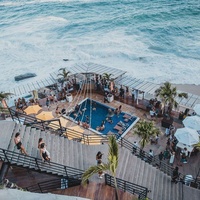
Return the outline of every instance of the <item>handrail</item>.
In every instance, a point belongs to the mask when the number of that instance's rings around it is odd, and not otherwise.
[[[158,156],[152,156],[147,152],[146,152],[142,149],[137,146],[134,146],[134,144],[124,138],[120,138],[119,141],[120,146],[123,147],[124,147],[130,151],[136,156],[141,159],[153,166],[155,166],[159,169],[165,173],[170,176],[172,176],[174,168],[170,165],[164,162],[165,161],[160,161]],[[179,181],[189,186],[193,184],[199,184],[199,187],[196,189],[200,189],[200,184],[196,179],[188,177],[185,175],[181,173],[179,173]]]
[[[26,190],[31,192],[40,193],[47,193],[55,190],[59,188],[62,189],[64,189],[79,185],[81,184],[81,180],[79,179],[69,178],[65,178],[59,179],[61,178],[58,178],[49,180],[41,182],[40,182],[36,184],[26,187]]]
[[[79,142],[83,142],[85,144],[98,144],[100,140],[102,144],[103,143],[109,142],[107,138],[100,135],[91,135],[82,133],[75,130],[69,129],[71,128],[63,127],[53,123],[55,121],[61,121],[58,119],[54,119],[46,121],[40,120],[39,122],[35,117],[27,115],[23,113],[17,111],[11,108],[9,108],[9,110],[13,120],[15,119],[19,121],[19,122],[23,122],[24,125],[30,125],[33,127],[38,128],[42,130],[49,130],[62,136],[64,136],[68,138],[74,138],[72,139]],[[51,127],[47,126],[50,124],[48,123],[51,123]],[[25,122],[24,124],[24,120],[25,118]],[[101,141],[100,139],[101,137]]]
[[[134,195],[136,194],[138,195],[138,199],[145,199],[147,196],[148,190],[147,188],[130,182],[117,178],[116,177],[117,185],[118,189],[120,189],[124,191],[124,192],[128,192]],[[108,175],[110,174],[105,174],[105,184],[111,186],[111,187],[115,187],[114,178],[115,177]]]
[[[3,162],[7,162],[12,165],[15,165],[31,169],[35,171],[48,173],[51,174],[55,174],[61,177],[71,177],[79,179],[82,175],[84,171],[82,170],[67,166],[63,165],[53,162],[47,163],[43,161],[42,160],[42,159],[29,156],[19,153],[7,150],[0,148],[0,158]]]

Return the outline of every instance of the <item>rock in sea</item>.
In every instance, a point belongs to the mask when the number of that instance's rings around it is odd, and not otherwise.
[[[27,74],[22,74],[14,77],[15,79],[15,81],[19,81],[25,79],[33,77],[37,76],[36,75],[35,73],[25,73]]]

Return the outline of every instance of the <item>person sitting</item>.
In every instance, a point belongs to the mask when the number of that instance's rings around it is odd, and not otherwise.
[[[86,122],[82,122],[82,124],[83,128],[88,129],[89,128],[89,124]]]
[[[105,129],[105,125],[104,124],[100,126],[97,126],[96,129],[98,131],[103,131]]]
[[[24,155],[28,155],[23,145],[22,144],[20,134],[18,131],[15,135],[14,141],[16,145],[18,150],[20,150],[20,152],[26,154]]]
[[[40,146],[40,155],[43,161],[46,162],[44,161],[50,162],[50,153],[46,150],[46,146],[45,143],[42,143]]]
[[[113,122],[113,121],[111,117],[107,117],[106,119],[108,123],[109,122],[111,125]]]
[[[61,114],[66,114],[66,109],[63,107],[60,113]]]

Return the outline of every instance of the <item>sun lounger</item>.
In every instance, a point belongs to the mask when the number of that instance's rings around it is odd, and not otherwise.
[[[132,116],[127,114],[126,114],[122,117],[126,119],[124,119],[125,121],[132,120]]]
[[[120,131],[122,131],[123,128],[121,126],[117,125],[115,125],[114,129]]]

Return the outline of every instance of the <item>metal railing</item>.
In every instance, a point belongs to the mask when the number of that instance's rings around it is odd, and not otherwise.
[[[123,138],[120,138],[119,143],[121,147],[124,147],[129,150],[133,154],[139,158],[141,159],[160,170],[161,171],[165,173],[169,176],[172,176],[173,174],[174,168],[170,165],[168,164],[164,161],[162,160],[161,162],[158,156],[152,156],[147,152],[146,152],[137,146],[134,146],[134,144],[127,140]],[[179,173],[179,176],[178,181],[181,182],[186,185],[194,187],[198,189],[200,189],[200,184],[197,179],[191,178],[188,176],[181,173]]]
[[[46,193],[54,191],[58,189],[64,189],[76,186],[81,184],[81,180],[80,179],[70,178],[61,178],[63,179],[56,178],[58,179],[54,179],[46,181],[40,182],[36,184],[26,187],[26,190],[31,192],[40,193]]]
[[[55,175],[62,177],[66,177],[80,179],[84,171],[79,169],[74,168],[56,163],[52,162],[49,163],[47,162],[42,161],[42,159],[37,158],[29,156],[19,153],[14,152],[0,148],[0,159],[4,162],[6,162],[10,164],[11,165],[15,165],[23,167],[23,168],[27,168],[34,171],[42,172]]]
[[[117,185],[118,189],[122,190],[124,192],[128,192],[134,195],[137,195],[139,200],[140,198],[141,200],[146,198],[147,196],[148,190],[147,188],[130,182],[117,178],[116,177]],[[114,177],[111,176],[107,174],[105,174],[105,184],[111,186],[111,187],[115,187],[114,181]]]
[[[62,127],[59,119],[54,119],[46,121],[40,120],[38,122],[38,119],[32,116],[27,115],[21,112],[19,112],[11,108],[9,108],[9,110],[13,120],[17,120],[18,122],[23,124],[27,126],[29,126],[40,129],[41,130],[48,130],[56,134],[58,134],[62,136],[64,136],[69,139],[73,139],[74,141],[81,142],[84,144],[90,145],[92,144],[107,143],[108,141],[107,137],[104,137],[100,135],[96,135],[86,134],[71,129],[66,127]],[[59,123],[59,125],[55,124],[56,121],[60,122]],[[51,123],[51,126],[48,125]]]

